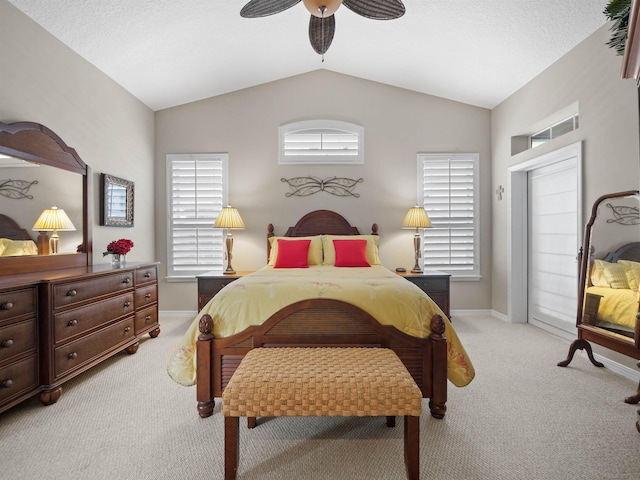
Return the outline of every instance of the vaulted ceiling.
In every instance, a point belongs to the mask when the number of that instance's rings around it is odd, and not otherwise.
[[[607,22],[603,11],[608,0],[403,0],[407,11],[401,18],[393,20],[367,20],[342,5],[335,13],[336,34],[323,60],[311,48],[308,37],[309,14],[302,2],[276,15],[253,19],[243,18],[239,14],[245,0],[7,0],[155,111],[319,69],[324,69],[492,109]]]

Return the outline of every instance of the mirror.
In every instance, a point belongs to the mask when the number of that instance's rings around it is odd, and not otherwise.
[[[101,225],[108,226],[132,227],[134,215],[134,182],[126,180],[106,174],[101,174]]]
[[[82,176],[65,170],[31,162],[24,161],[7,156],[0,156],[0,214],[7,216],[17,223],[20,228],[26,230],[30,239],[36,241],[40,231],[32,229],[44,210],[56,206],[65,212],[75,229],[70,231],[59,231],[59,243],[58,252],[63,253],[75,253],[79,244],[83,243],[82,232]],[[44,233],[49,237],[53,234],[48,230]],[[6,237],[6,233],[0,232],[0,238]],[[7,256],[8,252],[2,251],[0,256]]]
[[[0,181],[10,180],[0,192],[0,214],[2,229],[0,236],[11,235],[16,228],[8,225],[16,225],[20,239],[30,239],[25,243],[37,242],[39,231],[33,231],[34,224],[44,210],[55,206],[65,211],[72,225],[66,225],[59,230],[40,226],[50,238],[58,235],[58,253],[32,251],[26,247],[18,254],[0,255],[0,275],[40,271],[90,265],[91,261],[90,209],[88,208],[89,168],[71,147],[47,127],[33,122],[22,122],[6,124],[0,122],[0,154],[7,157],[0,163]]]
[[[584,247],[581,269],[582,309],[579,325],[593,330],[592,334],[599,333],[636,345],[639,335],[636,316],[639,310],[640,274],[640,198],[637,192],[632,191],[604,195],[595,202],[590,220],[585,231]]]

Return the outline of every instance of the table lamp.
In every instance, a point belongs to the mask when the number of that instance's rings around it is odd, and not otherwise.
[[[226,228],[227,230],[226,242],[227,262],[227,266],[223,274],[236,274],[235,270],[231,267],[233,240],[231,229],[244,229],[245,227],[244,223],[237,209],[231,206],[227,206],[222,209],[214,224],[214,228]]]
[[[63,209],[58,209],[55,205],[49,209],[45,209],[35,223],[32,229],[34,231],[38,231],[39,235],[37,241],[38,255],[53,254],[57,254],[58,250],[59,240],[58,231],[76,231],[75,227]],[[50,238],[46,235],[49,230],[53,232]]]
[[[411,228],[415,228],[414,242],[415,256],[415,264],[411,272],[414,273],[424,273],[419,264],[419,259],[421,255],[419,229],[431,227],[431,222],[424,208],[417,205],[408,210],[401,227],[406,229]]]

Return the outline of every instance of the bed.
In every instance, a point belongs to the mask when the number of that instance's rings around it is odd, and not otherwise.
[[[631,339],[637,338],[638,330],[636,315],[639,311],[640,271],[640,242],[633,242],[624,245],[601,259],[593,260],[587,286],[585,290],[585,305],[583,313],[583,323],[596,326]]]
[[[37,255],[37,246],[27,231],[19,226],[14,220],[4,214],[0,214],[0,257],[6,256]]]
[[[373,226],[372,235],[362,235],[342,215],[326,210],[318,210],[305,215],[281,237],[276,237],[272,224],[268,228],[268,264],[257,272],[243,277],[224,287],[199,313],[170,358],[167,370],[173,379],[184,385],[196,384],[198,411],[202,418],[212,415],[215,404],[244,355],[254,348],[288,346],[365,346],[390,348],[399,356],[428,400],[432,417],[443,418],[446,412],[447,384],[449,380],[457,386],[466,386],[475,376],[474,368],[451,324],[437,305],[418,287],[380,265],[377,253],[377,225]],[[304,256],[309,266],[298,266],[299,256],[289,253],[305,244]],[[361,265],[362,260],[371,266]]]

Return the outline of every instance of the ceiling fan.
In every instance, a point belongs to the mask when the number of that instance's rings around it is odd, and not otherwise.
[[[267,16],[282,12],[302,1],[307,9],[311,14],[309,26],[309,37],[312,48],[322,56],[328,49],[333,39],[335,31],[335,11],[343,4],[353,12],[367,18],[381,20],[397,19],[405,13],[405,7],[401,0],[251,0],[241,9],[240,16],[247,18],[254,18]]]

